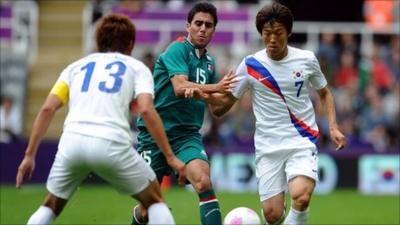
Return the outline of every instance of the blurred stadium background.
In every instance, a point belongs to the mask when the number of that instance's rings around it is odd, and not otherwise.
[[[399,212],[400,170],[399,144],[400,58],[400,0],[354,0],[348,1],[280,0],[293,11],[295,19],[293,34],[289,40],[291,45],[314,51],[331,86],[336,99],[338,120],[349,141],[349,147],[341,152],[335,152],[329,141],[326,117],[318,116],[318,122],[322,136],[320,142],[320,178],[311,207],[310,224],[400,224]],[[133,56],[142,60],[151,68],[160,52],[179,35],[184,35],[187,10],[194,1],[162,0],[114,0],[66,1],[52,0],[22,1],[0,0],[0,54],[1,108],[0,159],[1,205],[0,224],[23,224],[42,201],[45,190],[44,183],[55,154],[66,111],[66,107],[59,112],[49,130],[38,154],[35,174],[23,190],[18,191],[13,188],[17,168],[23,155],[35,116],[53,84],[64,67],[76,59],[94,51],[93,28],[98,18],[107,13],[116,12],[128,15],[137,26],[137,40]],[[212,165],[212,176],[224,215],[236,206],[247,206],[258,210],[259,205],[253,168],[253,143],[254,121],[248,94],[223,118],[218,120],[207,115],[202,130]],[[255,13],[271,0],[238,0],[234,1],[212,1],[219,10],[219,21],[214,38],[207,50],[216,58],[218,74],[223,75],[228,69],[235,69],[242,57],[264,47],[254,26]],[[119,224],[128,223],[132,201],[117,194],[95,176],[91,176],[78,192],[56,224]],[[180,224],[198,224],[196,196],[181,188],[177,189],[172,177],[163,183],[168,203],[172,205],[173,212]],[[134,106],[132,112],[132,134],[136,135]],[[317,116],[322,113],[318,100],[314,98]]]

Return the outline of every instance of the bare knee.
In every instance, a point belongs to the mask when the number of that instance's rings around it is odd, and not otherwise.
[[[264,217],[268,223],[269,224],[274,224],[281,219],[284,214],[284,208],[283,206],[281,207],[274,206],[270,207],[264,207],[263,210]]]
[[[194,180],[192,183],[193,186],[197,193],[202,193],[208,190],[212,189],[212,186],[210,178],[208,175],[202,174],[204,175],[199,176],[199,178]]]
[[[311,196],[315,186],[315,182],[313,179],[303,176],[299,176],[294,178],[289,182],[289,191],[291,196],[292,202],[291,206],[292,205],[296,210],[303,211],[307,209],[311,199]]]
[[[277,224],[283,218],[285,211],[284,193],[282,192],[262,202],[262,205],[264,217],[268,224]]]
[[[307,209],[309,205],[311,197],[311,193],[307,192],[301,192],[303,193],[298,193],[294,195],[292,195],[292,200],[294,204],[298,210],[303,211]]]

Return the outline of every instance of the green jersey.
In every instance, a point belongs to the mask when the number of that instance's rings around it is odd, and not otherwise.
[[[192,98],[184,98],[176,96],[171,82],[172,77],[179,74],[187,76],[189,81],[201,84],[208,84],[215,83],[217,80],[215,69],[215,61],[206,53],[199,57],[198,51],[186,38],[182,37],[169,45],[167,49],[158,57],[154,70],[154,75],[155,95],[154,104],[163,122],[166,131],[169,138],[190,132],[197,132],[202,127],[206,103],[200,100],[196,100]],[[138,123],[138,127],[141,132],[139,135],[151,142],[147,137],[151,139],[144,125],[143,119],[139,116]]]

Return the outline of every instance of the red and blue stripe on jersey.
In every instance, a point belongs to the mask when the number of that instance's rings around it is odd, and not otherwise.
[[[301,136],[309,138],[309,140],[315,144],[318,142],[319,132],[313,129],[309,126],[303,121],[298,118],[292,113],[280,88],[278,84],[270,72],[259,62],[253,57],[248,57],[245,61],[247,69],[248,74],[253,77],[275,93],[284,101],[288,110],[290,117],[292,123]]]

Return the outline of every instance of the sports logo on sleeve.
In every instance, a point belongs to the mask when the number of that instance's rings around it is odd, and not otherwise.
[[[285,104],[288,111],[292,123],[296,129],[302,137],[306,137],[315,144],[318,142],[319,132],[313,129],[309,126],[303,121],[297,118],[291,111],[288,106],[285,98],[281,91],[280,87],[270,72],[260,63],[253,57],[248,57],[245,61],[247,69],[248,74],[253,77],[265,86],[270,89],[282,99]]]

